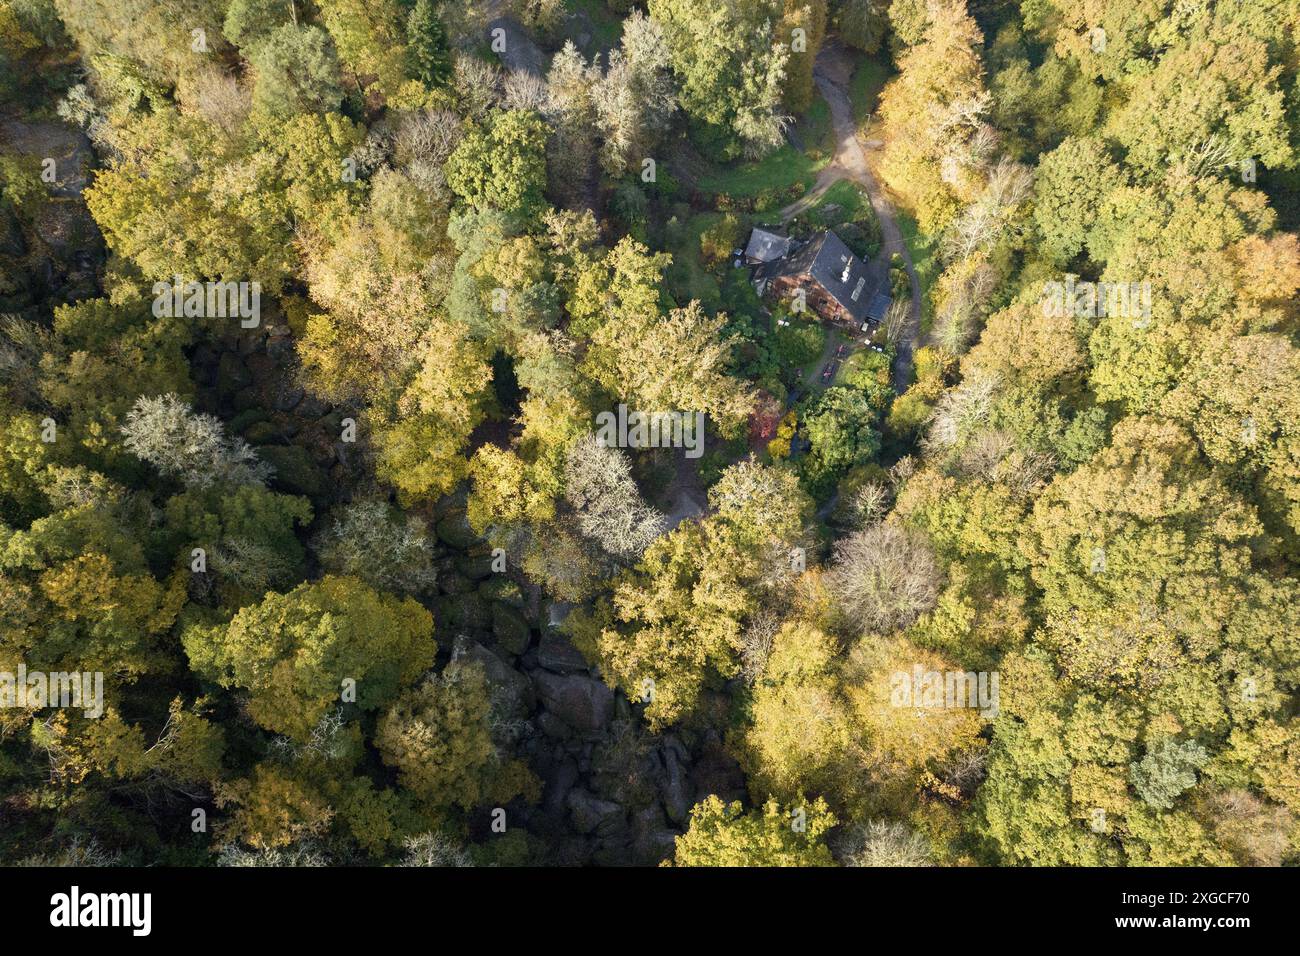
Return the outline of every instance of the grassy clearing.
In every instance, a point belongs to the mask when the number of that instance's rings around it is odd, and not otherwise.
[[[933,307],[930,295],[930,291],[940,272],[940,266],[937,254],[937,241],[921,233],[914,218],[900,211],[896,216],[899,228],[916,270],[921,291],[922,303],[921,332],[925,333],[929,331],[933,318]]]
[[[727,167],[717,167],[700,178],[699,186],[701,190],[715,194],[726,194],[737,198],[757,196],[761,193],[777,190],[785,190],[798,183],[806,191],[815,180],[817,172],[827,163],[828,157],[814,159],[786,144],[758,162],[742,163]]]
[[[867,193],[863,187],[851,180],[845,179],[835,183],[800,217],[816,226],[832,229],[846,222],[856,222],[865,216],[875,217]]]
[[[892,74],[892,69],[886,61],[882,52],[872,57],[861,57],[850,82],[849,93],[855,124],[860,127],[865,118],[875,110],[880,92]]]
[[[832,185],[810,208],[800,215],[800,221],[809,229],[834,229],[856,254],[868,260],[880,250],[880,227],[867,193],[863,187],[851,180],[842,180]]]
[[[692,299],[698,299],[706,309],[715,310],[720,306],[722,298],[719,283],[713,274],[702,262],[700,242],[700,235],[722,218],[723,213],[708,212],[692,215],[666,236],[669,251],[674,259],[668,271],[667,279],[676,299],[683,304]]]
[[[798,121],[795,127],[795,133],[809,155],[816,158],[833,156],[835,149],[835,135],[829,107],[825,100],[819,94],[805,113]]]
[[[622,17],[610,10],[605,0],[568,0],[568,5],[571,10],[585,16],[592,29],[592,46],[603,53],[619,45],[622,34]]]

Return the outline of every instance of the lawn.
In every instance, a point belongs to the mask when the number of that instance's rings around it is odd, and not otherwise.
[[[593,46],[600,52],[607,52],[621,42],[623,20],[621,16],[610,10],[605,0],[569,0],[568,5],[572,11],[584,17],[592,31],[592,42],[587,46]],[[593,51],[584,50],[589,53]]]
[[[803,213],[801,217],[816,226],[833,229],[843,223],[859,221],[864,215],[874,216],[866,190],[854,181],[845,179],[835,183],[821,195],[813,206]]]
[[[699,300],[706,309],[715,310],[720,306],[722,297],[718,281],[701,260],[700,237],[702,233],[720,219],[723,214],[715,212],[707,212],[691,216],[685,220],[667,247],[673,259],[667,278],[676,298],[683,304],[691,299]]]
[[[902,237],[908,249],[918,276],[922,300],[921,330],[923,334],[929,331],[933,317],[933,308],[930,296],[930,290],[940,271],[940,266],[937,255],[937,243],[930,237],[921,234],[914,218],[904,212],[897,212],[897,220]]]
[[[892,74],[892,70],[883,59],[864,56],[860,59],[850,82],[849,94],[855,123],[860,128],[865,118],[876,109],[879,93]]]
[[[751,198],[767,192],[786,190],[798,183],[805,192],[812,184],[818,171],[829,161],[827,157],[813,159],[787,144],[758,161],[725,166],[716,166],[699,179],[699,189],[715,194],[725,194],[739,198]]]
[[[835,146],[835,135],[829,107],[824,98],[818,94],[806,112],[796,123],[795,134],[807,152],[813,157],[828,157],[834,154]]]
[[[869,259],[880,251],[880,231],[878,222],[865,189],[851,180],[842,180],[832,185],[813,205],[799,217],[806,229],[834,229],[856,254],[865,259]]]

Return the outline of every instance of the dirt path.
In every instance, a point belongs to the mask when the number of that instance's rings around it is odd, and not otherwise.
[[[847,93],[849,60],[837,45],[829,43],[818,54],[813,77],[830,110],[837,141],[835,157],[819,174],[812,188],[804,197],[780,211],[783,221],[787,221],[807,209],[834,184],[843,179],[851,179],[864,187],[880,224],[882,239],[882,250],[868,265],[868,272],[877,283],[887,282],[892,254],[899,253],[909,278],[911,299],[908,321],[899,339],[893,370],[895,389],[901,395],[912,377],[913,354],[920,331],[921,309],[921,292],[919,279],[897,222],[893,208],[871,171],[858,138],[850,101]]]

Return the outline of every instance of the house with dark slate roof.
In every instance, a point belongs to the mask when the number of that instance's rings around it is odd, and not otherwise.
[[[893,301],[889,294],[883,291],[877,291],[872,296],[866,308],[866,320],[877,326],[883,319]]]
[[[751,233],[743,255],[746,262],[751,265],[765,263],[788,256],[794,240],[787,236],[759,228],[754,228]]]
[[[890,299],[873,288],[864,262],[853,253],[833,231],[821,231],[804,244],[792,246],[789,254],[767,260],[760,260],[754,272],[754,282],[761,296],[769,294],[785,301],[800,301],[826,321],[846,327],[854,334],[861,334],[880,322]],[[756,239],[751,233],[750,247],[755,247]],[[766,248],[760,237],[757,248]]]

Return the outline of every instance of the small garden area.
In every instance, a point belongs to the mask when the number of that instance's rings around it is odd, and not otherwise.
[[[801,214],[792,232],[802,237],[822,229],[832,229],[857,256],[865,261],[874,257],[881,248],[881,236],[879,224],[865,189],[855,182],[845,179],[834,184],[807,210]]]
[[[700,301],[707,311],[716,311],[721,307],[722,299],[719,277],[721,271],[719,262],[707,262],[702,250],[702,240],[706,233],[715,237],[734,224],[734,234],[739,237],[742,227],[734,215],[728,223],[726,214],[719,212],[692,213],[689,207],[681,203],[673,205],[673,213],[663,227],[663,246],[672,256],[673,261],[666,274],[668,288],[674,300],[684,303],[693,299]]]
[[[701,192],[711,194],[721,210],[729,206],[750,212],[771,213],[802,197],[814,184],[817,174],[829,160],[829,156],[813,157],[787,144],[759,161],[728,166],[716,166],[699,178],[698,187]]]

